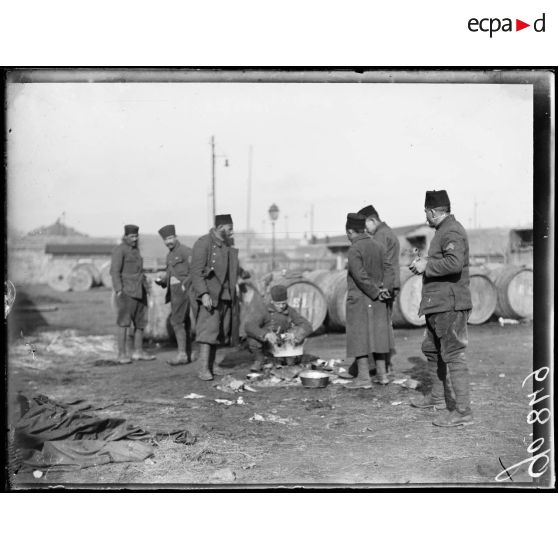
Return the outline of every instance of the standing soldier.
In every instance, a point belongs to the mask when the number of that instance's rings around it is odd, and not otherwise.
[[[351,243],[348,254],[348,284],[346,318],[346,330],[347,356],[356,358],[358,376],[346,387],[355,388],[366,388],[372,386],[369,371],[369,353],[385,353],[390,351],[389,318],[385,301],[389,299],[389,291],[381,286],[384,279],[384,264],[385,252],[383,247],[365,233],[365,216],[349,212],[347,216],[346,227],[347,236]],[[385,360],[378,360],[376,364],[378,381],[382,384],[387,384]]]
[[[212,380],[215,374],[222,374],[221,369],[215,365],[217,344],[226,342],[230,339],[232,344],[237,343],[238,311],[236,285],[239,272],[238,251],[234,246],[233,235],[233,221],[229,214],[215,215],[215,226],[205,235],[199,238],[194,245],[191,268],[193,291],[196,302],[196,340],[200,345],[198,377],[203,380]]]
[[[168,225],[163,227],[158,231],[169,251],[166,258],[166,273],[155,281],[160,286],[167,289],[165,303],[171,302],[170,322],[176,337],[178,352],[174,359],[167,361],[172,366],[191,363],[191,335],[189,290],[191,285],[190,268],[190,261],[192,250],[188,247],[180,243],[177,237],[174,225]]]
[[[468,344],[467,323],[472,305],[469,284],[469,249],[467,236],[464,228],[451,213],[450,201],[446,190],[426,192],[425,211],[428,224],[437,230],[430,244],[427,258],[417,257],[409,267],[413,273],[423,275],[422,297],[419,314],[426,316],[426,327],[422,350],[427,359],[433,384],[431,393],[411,403],[414,407],[442,409],[447,406],[449,414],[432,422],[435,426],[446,427],[466,425],[473,423],[473,416],[470,407],[470,380],[465,353]]]
[[[383,355],[376,355],[375,360],[385,359],[386,369],[388,373],[393,371],[392,366],[391,357],[395,352],[395,346],[392,322],[392,315],[393,305],[400,289],[400,266],[399,262],[400,252],[400,244],[398,238],[390,227],[384,222],[380,220],[378,213],[372,205],[368,205],[357,212],[366,218],[365,224],[367,233],[384,247],[386,254],[386,264],[384,267],[384,283],[390,291],[391,299],[386,302],[389,316],[390,332],[393,347],[392,351]]]
[[[138,248],[139,228],[135,225],[125,225],[122,241],[114,250],[112,254],[110,273],[116,298],[117,318],[118,331],[117,338],[118,353],[117,362],[121,364],[127,364],[135,360],[154,360],[154,356],[146,354],[143,350],[143,333],[147,320],[147,294],[149,286],[143,270],[143,260]],[[134,325],[134,333],[130,337],[132,347],[127,346],[127,329]]]

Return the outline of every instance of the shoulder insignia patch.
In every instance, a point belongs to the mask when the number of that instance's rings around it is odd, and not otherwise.
[[[454,250],[455,249],[455,245],[453,241],[447,244],[445,248],[446,251]]]

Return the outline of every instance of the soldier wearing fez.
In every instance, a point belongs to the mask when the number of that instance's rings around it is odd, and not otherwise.
[[[255,356],[255,360],[250,370],[254,372],[260,372],[266,353],[272,351],[274,345],[280,343],[280,337],[283,333],[290,337],[295,345],[302,343],[306,337],[312,333],[313,329],[309,321],[303,317],[293,308],[288,305],[288,295],[286,285],[273,285],[270,290],[271,301],[265,306],[255,308],[247,318],[245,328],[249,349]]]
[[[139,228],[135,225],[125,225],[122,241],[113,251],[111,261],[110,273],[116,298],[117,320],[118,329],[117,340],[118,352],[117,363],[126,365],[134,360],[154,360],[154,356],[146,354],[143,350],[143,330],[147,322],[147,294],[149,290],[149,285],[143,270],[143,260],[138,248]],[[134,329],[132,334],[132,324]]]
[[[432,391],[422,398],[411,403],[416,408],[448,409],[448,413],[432,422],[435,426],[448,427],[467,425],[474,421],[470,406],[470,379],[465,354],[468,343],[467,323],[472,306],[469,284],[469,249],[467,235],[464,228],[451,213],[450,201],[446,190],[426,192],[425,211],[428,224],[437,230],[430,244],[427,258],[419,257],[408,267],[412,272],[423,276],[422,297],[419,313],[426,316],[426,327],[422,350],[427,359],[432,383]]]
[[[196,339],[200,348],[198,364],[198,377],[203,380],[213,380],[214,374],[218,375],[224,373],[215,363],[217,345],[230,341],[232,345],[238,343],[239,309],[236,287],[238,276],[245,278],[250,276],[239,268],[238,251],[234,246],[232,217],[228,214],[215,216],[214,227],[205,235],[199,238],[194,245],[191,266],[192,285],[196,303],[194,310],[196,317]]]
[[[177,237],[174,225],[168,225],[161,228],[158,232],[169,251],[166,258],[166,272],[155,281],[160,286],[167,289],[165,300],[166,303],[170,302],[171,306],[170,322],[175,334],[178,351],[174,359],[167,361],[171,365],[181,365],[191,362],[191,342],[190,305],[189,290],[191,285],[190,262],[192,250],[188,247],[180,243]]]
[[[389,315],[386,303],[390,299],[389,284],[384,287],[384,272],[385,250],[380,244],[370,238],[365,231],[365,216],[349,212],[346,223],[346,232],[351,245],[349,249],[348,256],[346,331],[347,356],[356,358],[358,375],[347,388],[366,388],[371,387],[369,356],[372,353],[380,355],[389,352],[391,348]],[[386,376],[385,359],[377,358],[376,365],[377,381],[382,384],[389,383]]]
[[[365,217],[365,225],[366,231],[372,238],[383,246],[385,250],[386,260],[384,264],[384,283],[389,284],[391,299],[386,301],[389,316],[390,330],[390,334],[392,338],[392,343],[394,348],[394,338],[391,320],[393,304],[400,290],[400,266],[399,262],[400,252],[400,244],[398,239],[394,232],[385,222],[381,221],[378,213],[372,205],[368,205],[357,212]],[[386,364],[386,369],[388,373],[392,370],[391,357],[395,350],[382,355]],[[377,355],[376,360],[381,357]]]

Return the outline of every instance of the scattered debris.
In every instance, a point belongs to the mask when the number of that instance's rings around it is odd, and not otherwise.
[[[206,398],[204,397],[206,396],[195,393],[191,393],[185,396],[184,395],[184,399],[195,399]]]
[[[400,386],[411,389],[416,389],[420,386],[420,382],[414,379],[410,378],[402,378],[398,379],[396,379],[391,381],[391,383],[398,385],[402,385]]]
[[[238,405],[245,405],[245,402],[242,396],[241,396],[237,398],[236,403]]]
[[[334,384],[342,384],[340,385],[352,383],[352,380],[345,379],[339,378],[335,378],[337,379],[333,379],[332,382]]]
[[[265,376],[261,373],[257,372],[251,372],[246,375],[246,377],[247,379],[252,380],[258,380],[263,378]]]
[[[503,378],[506,376],[504,375],[506,374],[503,373],[499,374],[500,379],[501,378]]]
[[[244,390],[247,391],[257,393],[257,390],[250,386],[246,384],[244,386]]]
[[[222,454],[213,451],[207,448],[203,448],[200,452],[196,454],[191,458],[193,461],[197,461],[204,464],[213,465],[217,465],[217,466],[225,464],[227,460]]]
[[[39,470],[35,470],[34,472],[33,470],[33,476],[38,479],[42,477],[43,476],[43,472]]]
[[[218,385],[214,386],[219,390],[228,393],[233,393],[241,391],[244,389],[245,383],[241,380],[239,380],[230,375],[227,375],[222,378]]]
[[[300,374],[300,373],[306,369],[304,367],[296,366],[285,366],[283,367],[276,367],[270,371],[275,376],[283,380],[292,380]]]
[[[521,323],[518,321],[519,320],[500,317],[498,320],[499,323],[501,327],[504,327],[506,325],[515,325]]]
[[[257,414],[257,413],[250,417],[249,421],[268,422],[272,422],[280,424],[289,425],[293,426],[298,425],[298,423],[289,418],[282,418],[277,415],[271,413]]]
[[[401,405],[402,403],[402,401],[394,401],[390,404],[393,406]]]
[[[230,483],[236,481],[236,475],[234,471],[228,468],[223,468],[225,469],[220,469],[216,471],[211,475],[210,480],[225,483]]]
[[[224,404],[225,405],[230,406],[234,404],[234,401],[229,400],[225,399],[214,399],[214,401],[220,404]]]

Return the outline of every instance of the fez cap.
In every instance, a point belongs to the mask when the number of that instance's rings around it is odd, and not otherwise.
[[[232,218],[230,214],[223,214],[219,215],[215,215],[215,227],[216,227],[220,225],[233,224],[233,222]]]
[[[348,213],[346,223],[346,229],[361,230],[365,228],[365,221],[366,219],[364,215],[357,213]]]
[[[437,191],[433,190],[431,191],[426,191],[425,202],[425,208],[430,209],[447,206],[450,209],[450,201],[446,190],[441,190]]]
[[[270,290],[271,297],[274,302],[286,302],[288,299],[287,290],[286,286],[282,285],[274,285]]]
[[[362,215],[364,215],[366,219],[367,218],[371,216],[378,216],[378,214],[374,207],[371,205],[367,205],[369,206],[364,207],[357,212]]]
[[[161,237],[163,240],[168,237],[170,236],[174,236],[176,235],[175,226],[171,224],[172,225],[167,225],[161,228],[158,232]]]
[[[130,224],[124,226],[124,234],[127,235],[134,234],[138,234],[139,230],[139,227],[135,225],[130,225]]]

